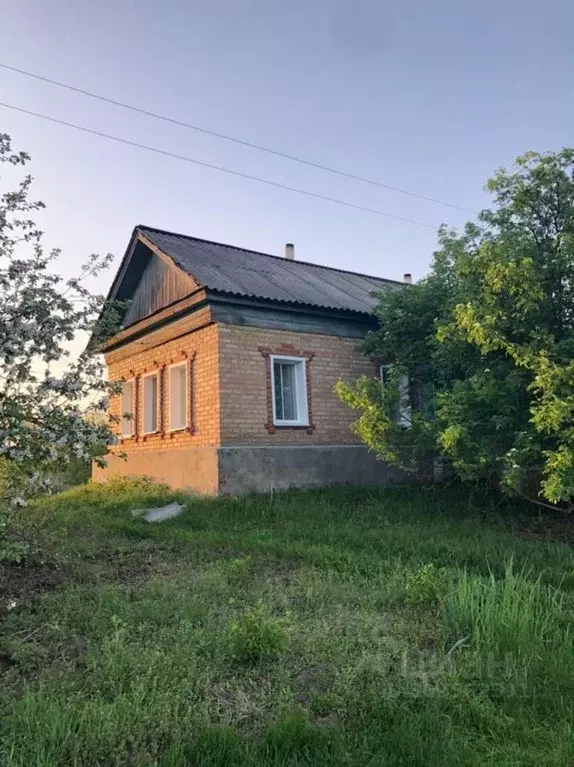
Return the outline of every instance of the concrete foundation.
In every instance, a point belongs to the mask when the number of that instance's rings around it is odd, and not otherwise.
[[[239,495],[251,493],[267,493],[292,489],[306,489],[345,485],[368,486],[385,486],[408,483],[412,479],[399,470],[379,461],[363,446],[288,446],[266,447],[239,446],[219,447],[197,447],[179,450],[166,450],[135,452],[125,460],[114,456],[108,456],[106,469],[93,468],[93,479],[98,482],[114,474],[130,476],[146,475],[176,488],[180,488],[207,495]]]
[[[223,495],[236,495],[248,493],[266,493],[291,489],[307,489],[341,485],[384,486],[407,483],[407,477],[395,468],[376,460],[375,456],[362,446],[336,446],[229,447],[219,447],[219,493]]]

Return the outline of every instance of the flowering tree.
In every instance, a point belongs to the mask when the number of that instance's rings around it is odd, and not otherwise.
[[[25,175],[14,190],[0,192],[0,454],[6,465],[18,466],[21,475],[33,481],[45,467],[66,465],[72,458],[101,460],[113,438],[107,419],[87,417],[87,411],[104,412],[110,385],[105,379],[102,362],[91,352],[97,339],[110,332],[118,316],[113,307],[105,307],[103,297],[90,293],[84,283],[109,265],[112,256],[91,255],[77,277],[65,280],[53,268],[60,254],[58,250],[45,251],[42,244],[43,235],[32,219],[34,212],[44,208],[43,203],[30,200],[31,176]],[[9,135],[0,134],[0,167],[25,166],[30,158],[26,153],[13,151]],[[91,347],[72,360],[67,346],[81,332],[91,333]]]

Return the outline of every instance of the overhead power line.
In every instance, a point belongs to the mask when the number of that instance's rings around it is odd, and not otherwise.
[[[317,193],[248,174],[161,149],[76,124],[9,104],[0,102],[0,106],[5,108],[93,135],[97,136],[140,149],[183,161],[231,175],[322,200],[365,212],[432,229],[438,229],[435,225],[408,218]]]
[[[382,188],[398,193],[465,212],[476,213],[471,209],[452,203],[397,187],[372,179],[354,174],[277,150],[221,133],[123,102],[65,83],[44,76],[1,63],[0,68],[20,74],[79,94],[159,120],[256,150],[346,178]]]

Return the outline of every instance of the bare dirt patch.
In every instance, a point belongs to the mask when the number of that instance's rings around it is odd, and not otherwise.
[[[333,682],[333,669],[326,663],[315,663],[315,664],[303,667],[295,675],[293,682],[293,686],[298,702],[306,706],[313,694],[330,692]]]
[[[70,581],[70,575],[64,570],[54,565],[31,563],[30,564],[10,565],[0,564],[0,602],[6,602],[13,599],[26,599],[35,597],[45,592],[52,591],[62,586]]]

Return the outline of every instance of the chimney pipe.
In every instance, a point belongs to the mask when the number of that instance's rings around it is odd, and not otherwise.
[[[286,243],[285,246],[285,258],[289,260],[294,260],[295,256],[294,251],[294,244],[290,243]]]
[[[412,284],[412,274],[410,273],[404,273],[403,278],[403,282],[406,284]]]

